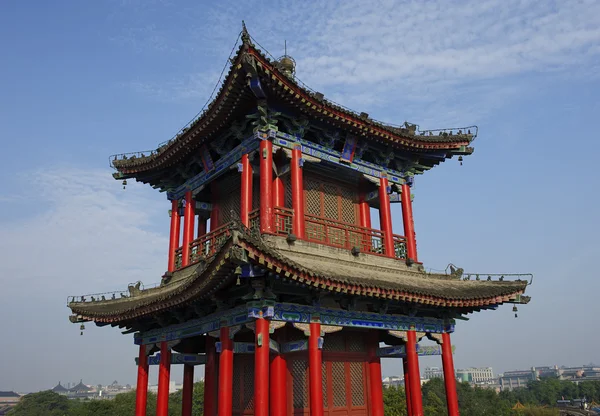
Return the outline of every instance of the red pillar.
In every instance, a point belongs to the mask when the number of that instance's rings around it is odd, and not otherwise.
[[[407,257],[415,261],[418,261],[416,245],[416,238],[414,228],[414,223],[411,198],[410,193],[410,186],[407,184],[403,184],[401,191],[401,201],[403,218],[404,232],[406,240]]]
[[[269,354],[270,350],[269,343],[269,321],[263,318],[258,318],[255,322],[256,341],[255,350],[254,394],[254,416],[269,416]]]
[[[249,227],[249,213],[252,209],[252,167],[251,167],[248,154],[244,154],[242,157],[241,192],[240,205],[241,221],[244,226]]]
[[[287,415],[287,364],[285,356],[281,354],[276,354],[271,361],[270,366],[270,416],[276,416]]]
[[[380,359],[377,355],[377,349],[379,345],[379,340],[377,331],[375,330],[371,332],[368,352],[369,356],[369,365],[368,363],[369,371],[370,386],[371,408],[370,416],[384,416],[383,393],[382,381],[381,364]]]
[[[293,233],[300,239],[304,239],[305,237],[304,193],[303,184],[303,175],[300,161],[302,154],[300,145],[295,145],[292,151],[292,158],[290,163],[291,175],[292,201],[292,207],[294,212],[293,227]]]
[[[392,223],[390,200],[388,192],[388,180],[386,175],[382,174],[380,178],[379,194],[380,204],[380,226],[384,235],[384,239],[383,243],[385,254],[388,257],[395,258]]]
[[[272,197],[273,165],[272,142],[268,140],[262,140],[260,143],[260,225],[261,233],[273,233],[273,212]]]
[[[308,351],[309,355],[309,378],[310,416],[323,416],[324,412],[323,403],[322,380],[322,352],[318,345],[320,336],[320,323],[310,323],[310,331]]]
[[[210,230],[211,232],[218,228],[220,224],[220,215],[219,192],[217,183],[213,181],[211,184],[211,201],[212,207],[210,215],[210,223],[211,221]]]
[[[184,211],[184,225],[183,229],[184,233],[183,237],[182,258],[182,267],[186,267],[190,261],[190,243],[192,242],[194,235],[195,205],[195,202],[192,197],[192,192],[188,191],[185,195],[185,199],[186,203]]]
[[[416,332],[412,330],[407,331],[406,356],[408,363],[408,368],[410,387],[412,414],[415,416],[423,416],[422,398],[419,367],[418,358],[416,347],[417,342],[416,337]]]
[[[198,238],[205,235],[207,232],[207,219],[201,215],[198,215],[198,217],[197,234]]]
[[[453,361],[450,334],[444,332],[442,335],[442,359],[446,392],[448,413],[449,416],[458,416],[459,414],[458,401],[455,374]]]
[[[138,368],[138,372],[136,394],[136,407],[135,416],[146,416],[147,399],[148,381],[148,366],[146,350],[146,345],[140,345],[139,353]]]
[[[171,353],[166,340],[161,343],[161,352],[159,371],[157,401],[156,416],[168,416],[169,389],[170,377]]]
[[[194,365],[184,364],[183,384],[182,391],[182,416],[192,416],[192,401],[193,397],[194,377]]]
[[[369,204],[366,200],[366,195],[363,191],[359,195],[359,203],[360,223],[360,227],[371,228],[371,221],[370,208]]]
[[[272,192],[273,198],[273,206],[281,207],[285,207],[285,193],[284,184],[280,177],[275,177],[273,181],[273,187]]]
[[[403,363],[404,381],[406,399],[407,413],[408,416],[412,416],[411,394],[410,391],[410,379],[408,367],[408,361],[406,357],[402,358]]]
[[[232,416],[232,394],[233,372],[233,342],[229,337],[229,327],[221,327],[220,334],[221,350],[219,362],[219,373],[218,404],[218,416]]]
[[[207,335],[206,340],[206,355],[205,374],[204,397],[204,416],[215,416],[217,409],[217,393],[216,372],[217,362],[215,346],[215,339]]]
[[[168,271],[172,273],[175,269],[175,252],[179,245],[180,221],[179,211],[178,206],[178,200],[172,200],[170,231],[169,251],[168,256]]]

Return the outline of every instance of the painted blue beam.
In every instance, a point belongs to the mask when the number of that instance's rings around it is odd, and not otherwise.
[[[389,183],[404,184],[408,177],[401,172],[380,166],[357,158],[351,163],[341,162],[342,153],[333,149],[305,140],[283,132],[277,132],[276,138],[273,141],[274,144],[290,149],[297,143],[302,146],[302,153],[323,160],[341,167],[357,171],[375,177],[381,177],[384,172],[387,175]]]
[[[201,365],[206,363],[206,356],[197,354],[189,354],[171,353],[171,364],[180,364]],[[148,365],[159,365],[160,363],[161,354],[160,352],[155,355],[148,357]],[[139,362],[139,357],[136,357],[135,360],[137,366]]]
[[[187,191],[194,191],[225,173],[229,168],[240,160],[241,160],[242,155],[255,150],[259,148],[259,140],[254,135],[246,139],[226,155],[218,160],[214,165],[213,169],[207,172],[203,171],[188,180],[182,185],[172,191],[167,192],[167,197],[169,200],[178,199],[182,199]]]

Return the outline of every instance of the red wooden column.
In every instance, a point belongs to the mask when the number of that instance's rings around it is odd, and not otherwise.
[[[268,140],[262,140],[260,143],[260,227],[261,233],[273,233],[273,216],[272,193],[273,171],[273,165],[272,142]]]
[[[215,339],[207,335],[206,340],[206,355],[205,374],[204,397],[204,416],[215,416],[217,409],[217,385],[216,374],[217,361],[215,345]]]
[[[232,394],[233,372],[233,342],[229,337],[229,327],[222,327],[220,333],[221,351],[219,361],[219,373],[218,404],[218,416],[232,416]]]
[[[301,160],[302,154],[301,149],[301,145],[298,144],[293,146],[292,157],[290,164],[292,196],[292,207],[294,212],[293,225],[293,234],[300,239],[305,239],[305,221],[304,208],[305,204],[303,182],[303,174],[301,164]]]
[[[219,199],[220,197],[219,192],[218,185],[214,180],[211,184],[211,201],[212,207],[210,215],[210,223],[211,221],[210,230],[211,232],[218,228],[220,224],[220,208]]]
[[[183,242],[182,253],[182,267],[186,267],[190,261],[190,243],[192,242],[194,235],[195,205],[195,202],[192,197],[192,192],[188,191],[185,195],[185,200],[186,202],[184,212]]]
[[[271,360],[270,367],[270,415],[273,416],[287,415],[287,364],[286,357],[282,354],[275,354]],[[281,342],[283,338],[279,337],[278,341]]]
[[[254,390],[254,416],[269,416],[269,369],[270,365],[269,360],[270,347],[269,344],[269,321],[261,317],[255,320],[255,326],[256,341],[255,350]]]
[[[322,378],[322,352],[319,347],[320,329],[320,323],[314,323],[310,322],[310,330],[308,350],[309,356],[309,380],[310,414],[312,416],[323,416],[324,412],[323,403]]]
[[[456,383],[452,352],[451,342],[449,333],[444,332],[442,335],[442,360],[447,401],[448,415],[451,416],[458,416],[459,412]]]
[[[411,399],[412,415],[417,416],[423,416],[422,396],[420,378],[418,358],[416,347],[417,343],[415,330],[409,330],[407,333],[406,354],[406,358],[408,362],[408,369],[410,388]]]
[[[182,416],[192,416],[192,403],[193,395],[194,379],[194,366],[189,364],[184,364],[183,382],[182,393]]]
[[[240,205],[241,221],[244,226],[249,227],[249,213],[252,209],[252,167],[251,167],[248,154],[243,154],[241,162],[241,190]]]
[[[284,184],[280,177],[275,177],[273,181],[273,206],[281,207],[285,207],[285,191]]]
[[[408,184],[403,184],[401,191],[401,201],[403,218],[404,232],[406,239],[407,258],[418,261],[416,245],[416,238],[414,228],[414,224],[410,187]]]
[[[404,381],[406,399],[407,413],[408,416],[412,416],[411,394],[410,393],[410,379],[408,367],[408,361],[406,357],[402,358],[403,363]]]
[[[146,416],[147,401],[148,379],[148,370],[149,368],[147,358],[146,349],[146,345],[140,345],[139,352],[138,368],[138,372],[136,394],[136,407],[135,416]]]
[[[168,256],[168,271],[172,273],[175,269],[175,251],[179,246],[180,224],[180,219],[178,205],[178,200],[172,200],[170,231],[169,251]]]
[[[159,371],[157,401],[156,416],[168,416],[169,389],[170,377],[171,352],[166,341],[162,341],[160,354],[161,352]]]
[[[198,238],[205,235],[207,232],[207,221],[206,217],[202,215],[198,215],[197,235]]]
[[[381,365],[380,359],[377,355],[377,349],[379,345],[378,331],[372,330],[370,336],[368,352],[369,358],[368,368],[369,367],[370,390],[371,408],[370,416],[384,416],[383,391]]]
[[[388,192],[389,183],[386,174],[382,173],[380,179],[379,193],[380,205],[380,227],[384,234],[384,239],[383,243],[385,254],[388,257],[395,258],[395,254],[393,238],[392,218],[391,215],[390,198]]]
[[[372,229],[371,220],[370,206],[366,199],[366,195],[364,183],[361,183],[361,190],[359,194],[359,212],[360,226],[368,229]],[[363,234],[363,245],[362,249],[368,252],[372,251],[372,238],[370,234]]]

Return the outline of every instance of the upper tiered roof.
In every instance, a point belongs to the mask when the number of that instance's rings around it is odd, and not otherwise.
[[[323,94],[310,90],[296,79],[290,71],[288,57],[273,61],[257,48],[244,28],[242,35],[242,42],[234,57],[230,59],[231,66],[216,96],[199,117],[183,128],[176,137],[158,146],[155,150],[111,156],[111,165],[119,172],[114,176],[118,178],[134,178],[153,184],[152,177],[186,159],[204,144],[208,144],[237,120],[256,110],[257,99],[276,100],[296,109],[302,116],[348,132],[371,144],[406,152],[414,156],[416,168],[408,165],[406,171],[419,173],[454,155],[468,155],[474,151],[469,145],[476,135],[476,127],[425,131],[418,131],[417,126],[409,123],[399,126],[379,122],[370,118],[367,113],[358,113],[338,105],[325,98]]]

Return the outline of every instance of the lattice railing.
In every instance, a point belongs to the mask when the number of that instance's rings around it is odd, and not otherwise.
[[[292,228],[294,211],[292,209],[281,207],[274,207],[274,218],[275,234],[282,235],[286,236],[292,233]]]
[[[192,241],[190,245],[190,264],[198,262],[212,255],[219,250],[231,234],[231,223],[228,223]]]
[[[355,247],[359,248],[361,252],[380,255],[385,255],[383,247],[384,234],[382,231],[319,217],[311,215],[305,215],[305,231],[307,240],[340,248],[351,249]]]

